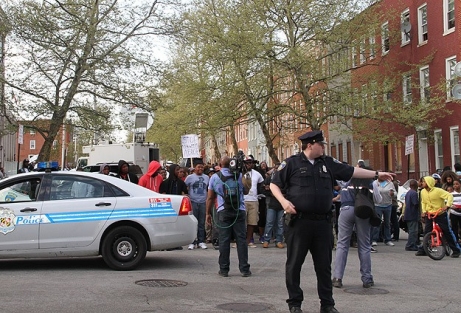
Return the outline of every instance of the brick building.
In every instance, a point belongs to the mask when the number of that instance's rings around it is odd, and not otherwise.
[[[399,97],[404,111],[407,105],[424,105],[425,100],[434,96],[441,84],[447,84],[440,101],[452,112],[440,118],[430,125],[421,125],[412,133],[401,127],[402,139],[413,134],[415,139],[414,153],[405,156],[405,144],[403,140],[398,144],[374,144],[365,148],[365,156],[373,167],[397,172],[399,180],[405,180],[409,177],[416,178],[433,173],[446,166],[451,166],[460,161],[459,136],[459,127],[461,123],[461,109],[459,101],[455,101],[451,90],[461,77],[455,76],[454,69],[460,58],[460,40],[461,34],[459,27],[461,2],[453,0],[430,1],[416,0],[383,0],[378,3],[381,12],[391,12],[381,24],[381,31],[372,40],[381,48],[376,51],[376,65],[373,70],[384,73],[390,65],[397,70],[400,82],[391,95],[394,100]],[[357,84],[370,68],[357,66],[352,72],[352,84]],[[356,64],[369,61],[362,57],[362,51],[352,55]],[[369,50],[363,53],[369,55]],[[392,126],[398,129],[399,125]]]

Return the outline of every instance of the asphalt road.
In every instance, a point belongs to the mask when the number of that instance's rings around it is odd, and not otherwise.
[[[2,282],[0,313],[51,312],[81,313],[86,312],[104,313],[181,312],[289,312],[285,302],[287,295],[284,280],[284,266],[287,251],[273,247],[264,250],[259,243],[257,248],[249,249],[249,259],[253,276],[246,278],[240,276],[237,264],[236,250],[232,248],[230,277],[226,278],[218,276],[218,251],[210,248],[206,250],[183,250],[155,252],[149,253],[144,263],[136,271],[122,272],[110,270],[100,258],[79,258],[55,260],[0,260]],[[404,312],[461,312],[459,295],[461,259],[446,257],[440,261],[434,261],[428,257],[416,257],[413,252],[404,251],[406,234],[402,233],[402,238],[393,248],[379,244],[377,254],[371,254],[375,287],[366,290],[362,288],[356,249],[351,248],[342,289],[333,289],[337,308],[341,313]],[[304,290],[305,300],[302,307],[304,312],[319,312],[319,302],[316,289],[316,281],[311,259],[308,254],[302,273],[302,286]]]

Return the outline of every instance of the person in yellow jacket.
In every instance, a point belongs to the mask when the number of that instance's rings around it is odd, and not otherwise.
[[[421,184],[422,189],[421,192],[421,209],[422,215],[425,219],[424,235],[432,231],[432,222],[427,217],[427,213],[435,213],[441,208],[443,208],[443,213],[440,213],[435,219],[442,230],[446,238],[449,245],[453,252],[451,257],[458,258],[460,254],[460,248],[451,229],[448,217],[447,210],[453,203],[453,195],[442,188],[435,187],[435,180],[432,176],[427,176],[422,179]],[[425,251],[421,245],[416,253],[417,256],[421,256],[425,255]]]

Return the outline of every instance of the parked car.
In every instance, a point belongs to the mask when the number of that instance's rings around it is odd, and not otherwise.
[[[111,176],[77,171],[62,171],[56,172],[46,171],[21,174],[0,181],[0,231],[1,235],[0,248],[0,259],[11,258],[44,258],[90,256],[101,255],[108,266],[116,270],[132,270],[142,262],[148,251],[171,249],[193,242],[196,236],[197,221],[191,212],[191,205],[188,197],[182,196],[158,194],[148,189]]]
[[[134,174],[138,176],[139,179],[143,174],[142,170],[139,166],[132,163],[129,163],[129,172]],[[88,165],[84,167],[83,166],[83,171],[86,172],[99,172],[100,170],[100,166],[104,163],[99,163],[95,165]],[[117,175],[118,171],[118,163],[107,163],[107,164],[110,168],[110,175],[114,175],[113,176]]]

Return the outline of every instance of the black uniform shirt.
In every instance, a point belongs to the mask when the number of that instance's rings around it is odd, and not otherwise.
[[[276,185],[281,189],[286,189],[286,199],[293,203],[297,212],[325,214],[331,210],[333,189],[333,179],[338,180],[349,181],[352,177],[354,171],[354,167],[339,162],[329,156],[323,156],[315,159],[314,165],[307,159],[304,153],[300,153],[287,159],[280,165],[276,174],[272,181]]]

